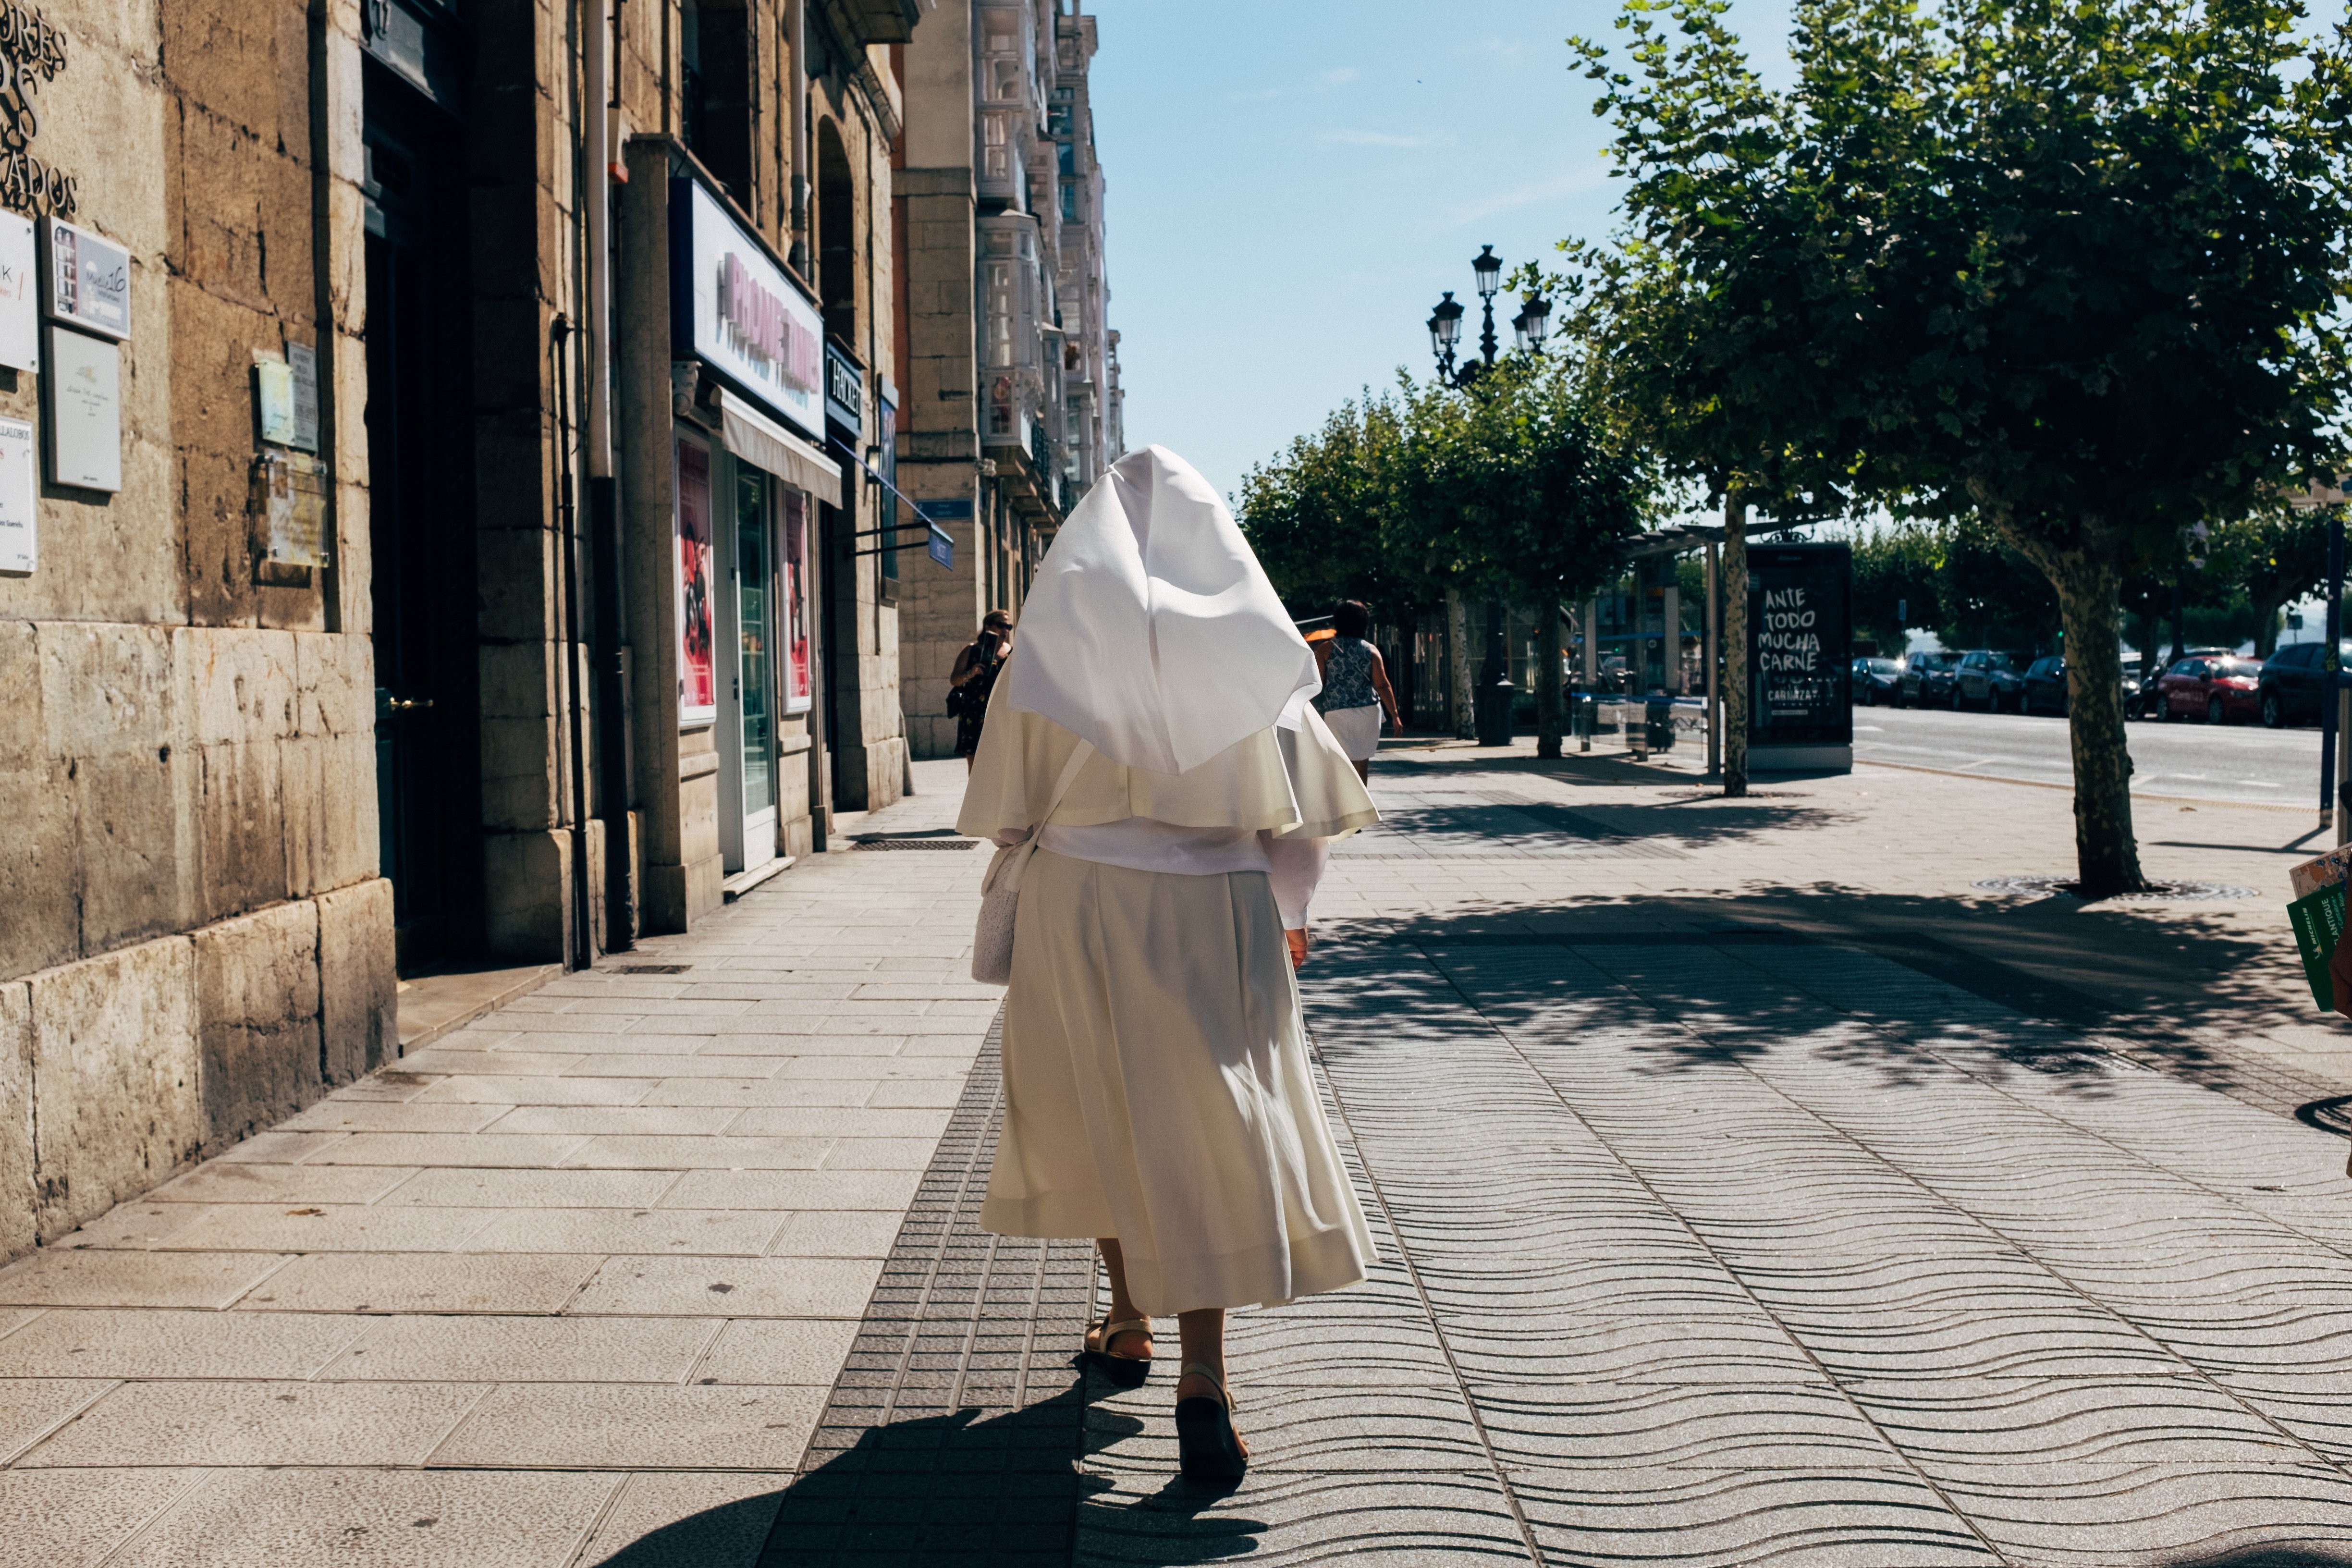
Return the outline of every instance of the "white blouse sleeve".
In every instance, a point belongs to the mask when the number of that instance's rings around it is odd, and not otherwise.
[[[1270,881],[1285,930],[1305,929],[1310,903],[1327,868],[1330,838],[1276,835],[1270,830],[1260,830],[1259,837],[1268,859]]]

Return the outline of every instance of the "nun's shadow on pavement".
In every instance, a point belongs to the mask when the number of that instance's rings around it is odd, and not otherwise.
[[[967,1409],[871,1428],[852,1447],[785,1487],[677,1520],[595,1561],[603,1568],[936,1568],[941,1564],[1067,1564],[1073,1557],[1081,1509],[1090,1510],[1089,1527],[1116,1534],[1120,1563],[1173,1567],[1252,1553],[1262,1523],[1231,1517],[1198,1518],[1231,1490],[1196,1487],[1177,1478],[1155,1495],[1137,1500],[1088,1501],[1111,1483],[1080,1472],[1077,1464],[1087,1426],[1087,1386],[1082,1377],[1059,1394],[1022,1409],[998,1412]],[[1140,1425],[1097,1410],[1092,1421],[1096,1439],[1130,1436]]]

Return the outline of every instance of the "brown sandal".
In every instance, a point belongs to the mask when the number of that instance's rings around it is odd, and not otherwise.
[[[1151,1331],[1149,1319],[1107,1320],[1089,1330],[1088,1338],[1099,1331],[1099,1349],[1089,1346],[1084,1352],[1086,1362],[1118,1386],[1130,1388],[1142,1386],[1151,1373],[1152,1358],[1118,1355],[1109,1349],[1113,1342],[1122,1333],[1140,1331],[1148,1336]]]

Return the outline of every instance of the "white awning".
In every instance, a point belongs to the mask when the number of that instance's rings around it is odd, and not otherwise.
[[[724,438],[728,448],[736,458],[778,476],[788,484],[828,500],[837,500],[841,487],[841,470],[836,463],[814,446],[752,408],[742,397],[720,391]]]

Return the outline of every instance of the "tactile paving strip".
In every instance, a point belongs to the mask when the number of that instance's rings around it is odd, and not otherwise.
[[[990,1236],[976,1227],[1002,1112],[999,1016],[898,1237],[856,1342],[793,1482],[785,1493],[761,1561],[764,1568],[822,1568],[951,1563],[961,1568],[1011,1568],[1069,1563],[1081,1481],[1077,1469],[1087,1391],[1075,1356],[1092,1299],[1096,1268],[1090,1242],[1024,1240]]]

